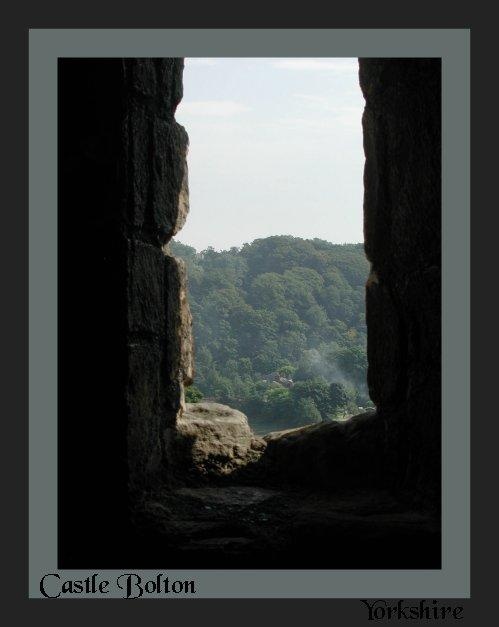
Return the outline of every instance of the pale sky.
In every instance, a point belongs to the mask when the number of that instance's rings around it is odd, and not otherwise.
[[[336,243],[363,242],[362,217],[364,153],[363,153],[361,119],[364,103],[358,81],[358,59],[336,58],[193,58],[185,60],[184,79],[184,97],[177,109],[176,120],[187,129],[190,140],[188,159],[190,196],[190,212],[185,226],[175,239],[201,250],[211,246],[218,250],[225,249],[271,235],[291,235],[307,238],[317,237]]]

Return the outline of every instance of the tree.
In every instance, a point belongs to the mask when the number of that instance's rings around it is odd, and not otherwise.
[[[195,386],[191,385],[185,389],[185,401],[188,403],[197,403],[201,401],[204,396],[202,392]]]
[[[296,425],[303,425],[317,423],[322,421],[321,413],[311,398],[306,397],[298,400],[293,413],[293,418]]]
[[[279,365],[278,371],[281,375],[288,378],[292,378],[296,371],[296,367],[291,365],[288,363],[289,364],[284,364],[280,366]]]
[[[333,412],[346,408],[351,401],[351,397],[346,388],[342,383],[338,382],[332,382],[329,387],[330,407]]]
[[[316,378],[296,383],[292,389],[292,394],[296,402],[306,398],[313,400],[315,406],[318,410],[325,421],[330,411],[330,402],[329,387],[326,381],[320,377],[316,377]]]
[[[355,345],[340,349],[336,356],[339,366],[344,374],[353,381],[356,385],[365,385],[367,377],[367,357],[365,348],[363,346]]]

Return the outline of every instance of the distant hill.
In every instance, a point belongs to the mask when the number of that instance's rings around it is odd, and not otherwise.
[[[171,253],[185,260],[187,268],[189,299],[194,322],[195,356],[195,384],[187,393],[189,401],[204,396],[240,409],[246,413],[256,430],[276,429],[338,418],[369,403],[366,387],[366,334],[364,310],[364,285],[369,271],[362,244],[334,244],[318,239],[309,240],[288,236],[273,236],[255,241],[242,247],[219,252],[211,248],[198,252],[194,248],[174,241],[170,243]]]

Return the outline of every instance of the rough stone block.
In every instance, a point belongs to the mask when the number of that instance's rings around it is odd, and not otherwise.
[[[130,332],[161,336],[165,336],[165,289],[164,256],[162,250],[138,241],[130,241],[128,245],[128,294],[127,298],[128,314],[128,327]]]

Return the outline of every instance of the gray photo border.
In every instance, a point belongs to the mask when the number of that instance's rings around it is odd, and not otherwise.
[[[167,57],[171,56],[270,57],[345,56],[368,57],[442,57],[443,74],[443,244],[443,360],[442,469],[443,491],[442,528],[442,570],[361,571],[357,570],[237,570],[167,571],[171,579],[196,579],[197,598],[468,598],[470,594],[470,469],[469,465],[470,371],[470,282],[469,207],[470,187],[469,139],[470,37],[469,29],[31,29],[29,37],[29,337],[29,597],[40,598],[39,581],[44,574],[59,572],[62,578],[83,579],[90,571],[57,571],[57,61],[58,57]],[[103,576],[111,581],[124,571],[104,571]],[[146,579],[154,578],[158,571],[135,571]],[[105,598],[121,597],[117,589]]]

